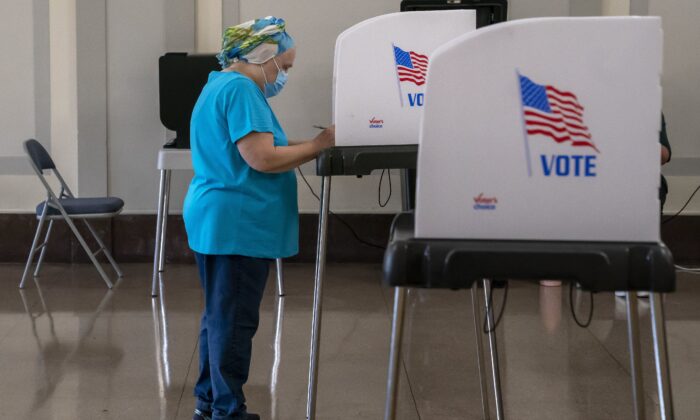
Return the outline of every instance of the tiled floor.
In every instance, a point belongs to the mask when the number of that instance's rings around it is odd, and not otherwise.
[[[198,320],[203,303],[194,266],[170,266],[164,276],[164,293],[160,299],[150,299],[150,265],[124,265],[125,278],[109,293],[91,266],[46,265],[39,282],[20,292],[17,288],[21,265],[0,265],[0,419],[62,420],[91,419],[190,419],[194,402],[191,396],[196,371]],[[578,328],[570,318],[567,288],[541,288],[535,284],[513,283],[504,318],[498,333],[507,419],[632,419],[632,411],[626,341],[625,302],[608,295],[596,296],[594,322],[588,330]],[[382,419],[390,324],[391,293],[380,286],[380,266],[342,264],[329,266],[325,291],[317,419]],[[403,370],[400,387],[399,420],[481,419],[469,292],[412,290],[408,296]],[[309,265],[286,265],[286,298],[278,300],[271,280],[262,307],[261,325],[255,341],[252,373],[246,389],[249,407],[267,419],[305,419],[305,410],[313,268]],[[677,419],[700,419],[700,306],[700,286],[691,275],[682,274],[677,293],[666,298],[671,366]],[[647,419],[658,419],[647,303],[641,302]]]

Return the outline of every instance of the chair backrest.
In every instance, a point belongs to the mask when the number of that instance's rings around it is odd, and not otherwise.
[[[42,175],[44,169],[51,169],[55,170],[56,168],[55,164],[46,149],[35,139],[29,139],[24,142],[24,148],[29,158]]]

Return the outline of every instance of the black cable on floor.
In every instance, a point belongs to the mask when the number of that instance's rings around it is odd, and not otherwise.
[[[387,206],[391,198],[392,194],[392,189],[391,172],[392,171],[384,169],[386,170],[382,170],[379,182],[378,193],[378,203],[381,208],[383,208]],[[389,192],[389,193],[384,203],[382,203],[381,197],[382,183],[385,171],[386,172],[388,172]]]
[[[696,194],[700,189],[700,184],[694,191],[679,211],[661,222],[662,225],[667,223],[673,220],[680,215],[682,211],[686,208]]]
[[[494,281],[490,282],[489,302],[488,306],[485,310],[485,316],[483,329],[485,334],[489,334],[495,331],[500,323],[502,319],[506,306],[509,287],[509,282],[507,281],[505,282],[501,308],[492,328],[493,329],[488,330],[488,317],[493,314],[493,301]]]
[[[588,328],[592,321],[594,310],[594,301],[593,292],[589,292],[590,298],[590,309],[587,321],[585,323],[581,323],[578,318],[574,309],[573,299],[574,281],[569,282],[569,301],[571,313],[574,320],[577,325],[582,328]]]
[[[358,242],[367,246],[384,250],[387,248],[384,246],[372,243],[361,238],[350,224],[350,223],[337,214],[329,210],[329,213],[339,220],[350,231],[353,236]],[[298,166],[297,170],[304,182],[307,186],[312,195],[320,202],[320,197],[317,195],[299,167]]]

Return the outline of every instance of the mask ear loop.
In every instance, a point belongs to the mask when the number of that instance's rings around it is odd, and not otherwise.
[[[282,72],[282,71],[277,62],[276,63],[276,59],[277,58],[273,57],[273,60],[275,64],[278,71],[278,72]]]
[[[267,84],[269,83],[266,77],[266,74],[262,64],[259,64],[262,73],[264,78],[265,84]]]
[[[264,69],[263,64],[259,64],[260,67],[266,84],[269,83],[267,79],[265,70]],[[275,64],[279,74],[280,73],[283,72],[276,61],[275,57],[272,58],[272,59]]]

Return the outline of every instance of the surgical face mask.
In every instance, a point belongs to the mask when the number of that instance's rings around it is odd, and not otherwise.
[[[278,70],[277,78],[274,83],[269,83],[266,76],[264,69],[261,64],[261,67],[265,81],[264,89],[266,98],[270,98],[278,95],[285,85],[288,79],[288,75],[286,71],[281,70],[274,57],[273,56],[273,60]]]

